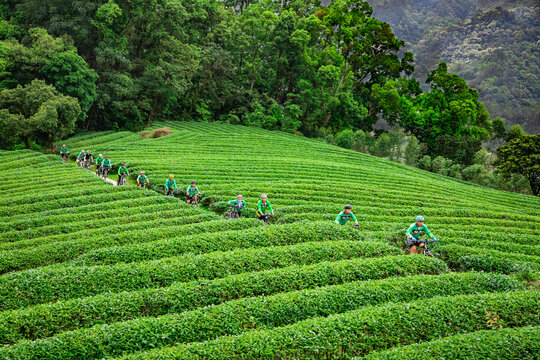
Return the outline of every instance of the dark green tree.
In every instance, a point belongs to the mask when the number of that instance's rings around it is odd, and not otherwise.
[[[540,135],[525,135],[512,140],[506,145],[504,145],[497,149],[497,159],[494,164],[497,171],[508,179],[512,174],[520,174],[526,177],[530,184],[532,193],[537,196],[540,194]]]
[[[2,124],[10,129],[11,134],[2,132],[2,143],[13,145],[15,133],[28,149],[31,140],[43,146],[50,146],[57,140],[72,134],[75,129],[75,123],[81,110],[77,99],[61,94],[52,86],[40,80],[35,80],[23,87],[19,86],[14,89],[7,89],[0,91],[0,103]]]

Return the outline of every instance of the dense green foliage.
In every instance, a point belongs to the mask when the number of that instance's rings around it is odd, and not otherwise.
[[[540,195],[540,135],[528,136],[526,135],[512,140],[506,145],[500,147],[497,151],[498,158],[496,163],[498,171],[508,176],[512,174],[519,174],[524,176],[529,182],[534,195]]]
[[[0,152],[0,217],[0,358],[17,359],[132,357],[139,358],[244,357],[332,358],[362,356],[377,351],[481,330],[520,328],[538,325],[539,294],[518,279],[534,280],[540,271],[539,222],[540,204],[537,197],[497,191],[300,136],[214,122],[155,122],[149,131],[168,126],[172,134],[150,139],[128,131],[81,134],[65,141],[73,154],[66,165],[57,155],[45,155],[30,151]],[[70,161],[83,148],[110,156],[115,170],[120,162],[126,162],[133,178],[143,169],[149,175],[150,189],[127,186],[114,187]],[[418,214],[425,215],[428,226],[441,241],[431,246],[436,258],[404,255],[404,231]],[[162,196],[163,182],[172,172],[181,191],[194,179],[202,193],[201,209],[184,204],[182,191],[175,196]],[[253,209],[262,192],[268,194],[276,214],[269,226],[255,219]],[[242,219],[225,220],[220,212],[240,192],[248,204]],[[349,202],[361,223],[358,230],[332,223],[336,215]],[[335,141],[355,148],[362,133],[348,131]],[[387,152],[399,135],[391,131],[387,143],[371,144],[376,151]],[[412,159],[419,154],[410,149],[402,155]],[[487,156],[481,152],[474,160],[481,162]],[[533,345],[523,344],[522,351],[531,351]]]
[[[431,70],[441,61],[447,62],[450,70],[467,80],[468,84],[478,90],[480,99],[492,115],[507,118],[511,124],[521,124],[529,133],[537,133],[540,129],[540,106],[539,77],[540,59],[538,55],[538,43],[540,24],[538,15],[539,5],[537,1],[529,0],[495,1],[479,0],[370,0],[370,4],[374,7],[374,16],[390,24],[395,34],[407,44],[407,49],[415,54],[415,75],[421,80],[426,79]]]
[[[390,25],[377,19],[369,3],[362,0],[338,0],[322,5],[316,0],[303,0],[292,2],[264,1],[170,0],[144,2],[129,0],[46,2],[23,0],[2,2],[0,25],[0,89],[10,89],[37,79],[45,81],[63,94],[79,100],[78,130],[101,129],[139,130],[157,120],[186,120],[221,121],[301,134],[311,137],[339,133],[335,143],[348,149],[354,146],[350,131],[371,131],[378,120],[398,125],[415,136],[424,145],[423,152],[433,157],[439,155],[469,166],[472,154],[479,150],[481,142],[496,133],[476,91],[468,87],[464,80],[448,72],[446,64],[429,62],[430,75],[425,79],[431,90],[423,92],[418,81],[411,77],[415,69],[413,54],[405,49],[405,42],[393,33]],[[374,153],[386,157],[391,146],[384,133]],[[17,123],[16,115],[1,117],[8,134],[13,132],[9,123]],[[18,137],[6,137],[3,148],[14,148]],[[39,144],[50,140],[35,139]]]
[[[540,345],[537,341],[540,337],[540,329],[536,327],[524,327],[519,329],[484,330],[461,335],[457,335],[425,343],[401,347],[382,352],[376,352],[362,358],[367,360],[414,359],[425,360],[437,358],[443,358],[460,360],[503,359],[511,359],[532,360],[536,358],[540,350]]]
[[[311,319],[288,326],[267,330],[251,331],[238,336],[221,338],[217,340],[177,346],[124,357],[123,359],[243,359],[251,358],[266,359],[274,359],[277,352],[281,358],[294,359],[316,359],[343,358],[358,355],[365,355],[372,351],[407,344],[489,328],[485,315],[495,311],[506,319],[506,326],[526,326],[537,325],[540,319],[538,313],[540,297],[538,292],[511,292],[479,295],[466,295],[451,297],[437,297],[424,302],[394,303],[382,306],[366,307],[341,314]]]

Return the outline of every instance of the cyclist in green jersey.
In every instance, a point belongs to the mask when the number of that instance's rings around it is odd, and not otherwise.
[[[63,144],[59,151],[59,152],[61,156],[64,160],[67,160],[67,158],[69,151],[66,145],[64,144]]]
[[[142,170],[140,174],[137,178],[137,183],[139,187],[144,187],[149,185],[149,180],[145,174],[144,170],[143,172]]]
[[[120,183],[122,176],[129,176],[129,172],[124,163],[122,163],[118,170],[118,178],[117,185],[120,184]]]
[[[170,195],[172,193],[173,189],[175,190],[177,189],[177,185],[175,180],[174,179],[174,175],[170,174],[168,179],[166,180],[165,185],[165,189],[166,195]]]
[[[414,254],[422,250],[418,248],[423,248],[426,243],[419,241],[421,236],[425,233],[434,241],[439,241],[435,237],[430,231],[424,223],[424,216],[417,216],[415,220],[417,221],[411,225],[406,232],[407,239],[406,240],[407,245],[410,247],[410,254]]]
[[[101,172],[105,177],[105,171],[108,174],[111,169],[112,165],[111,160],[109,160],[109,155],[105,155],[105,158],[101,164]]]
[[[80,150],[82,151],[78,154],[77,159],[76,161],[79,166],[82,166],[84,161],[84,157],[86,156],[85,150]]]
[[[104,159],[102,154],[99,154],[95,161],[96,167],[96,175],[98,175],[99,176],[101,172],[101,167],[103,163]]]
[[[274,213],[272,207],[270,203],[267,199],[267,195],[266,194],[262,194],[257,206],[256,214],[259,220],[268,221],[268,217],[274,215]]]
[[[242,195],[238,195],[237,198],[237,200],[232,200],[228,202],[229,207],[230,206],[234,206],[237,210],[238,214],[238,217],[241,217],[241,211],[245,208],[246,204],[244,200]]]
[[[196,196],[201,194],[197,187],[196,186],[195,187],[196,183],[195,181],[191,181],[191,185],[186,189],[186,199],[187,199],[186,203],[189,204],[190,204],[192,200],[195,200],[196,202]]]
[[[359,226],[358,221],[354,214],[352,212],[352,206],[350,205],[346,205],[344,209],[341,213],[339,213],[335,220],[335,223],[341,225],[346,225],[350,218],[351,219],[355,221],[355,225],[352,227],[358,228]]]

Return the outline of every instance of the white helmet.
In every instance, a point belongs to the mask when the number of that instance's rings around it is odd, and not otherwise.
[[[267,194],[263,194],[262,193],[261,198],[267,198],[268,197]]]

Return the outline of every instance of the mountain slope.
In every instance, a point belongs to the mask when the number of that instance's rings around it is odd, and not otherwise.
[[[540,200],[535,197],[492,190],[291,134],[217,123],[155,123],[154,128],[168,126],[173,134],[151,140],[129,132],[90,133],[65,140],[73,154],[84,148],[109,156],[115,166],[125,161],[133,177],[143,170],[149,174],[152,190],[133,186],[115,187],[74,164],[64,164],[57,155],[43,155],[30,151],[0,152],[1,235],[0,240],[0,345],[0,359],[99,359],[125,356],[135,358],[316,358],[364,356],[373,351],[438,340],[442,338],[498,327],[496,316],[500,316],[505,328],[521,332],[540,323],[540,298],[537,291],[529,290],[511,274],[529,277],[540,270]],[[441,241],[433,246],[436,257],[404,255],[404,231],[418,213],[426,217],[427,225]],[[217,212],[240,192],[248,203],[242,219],[225,220]],[[270,227],[254,218],[254,206],[263,192],[267,193],[276,214]],[[360,222],[359,230],[333,224],[333,219],[350,202]],[[192,179],[203,193],[200,210],[184,203],[184,190]],[[174,174],[180,190],[176,197],[165,197],[160,190],[168,174]],[[492,335],[480,333],[479,341]],[[32,179],[32,186],[22,179]]]
[[[540,91],[538,75],[540,71],[540,22],[538,1],[467,1],[459,0],[383,1],[374,0],[369,2],[374,8],[374,16],[389,23],[397,36],[407,42],[409,50],[415,54],[416,74],[422,81],[433,68],[441,61],[448,62],[450,70],[466,79],[469,85],[479,90],[481,101],[485,102],[488,111],[494,116],[504,117],[511,123],[521,124],[528,132],[535,133],[540,132]]]

